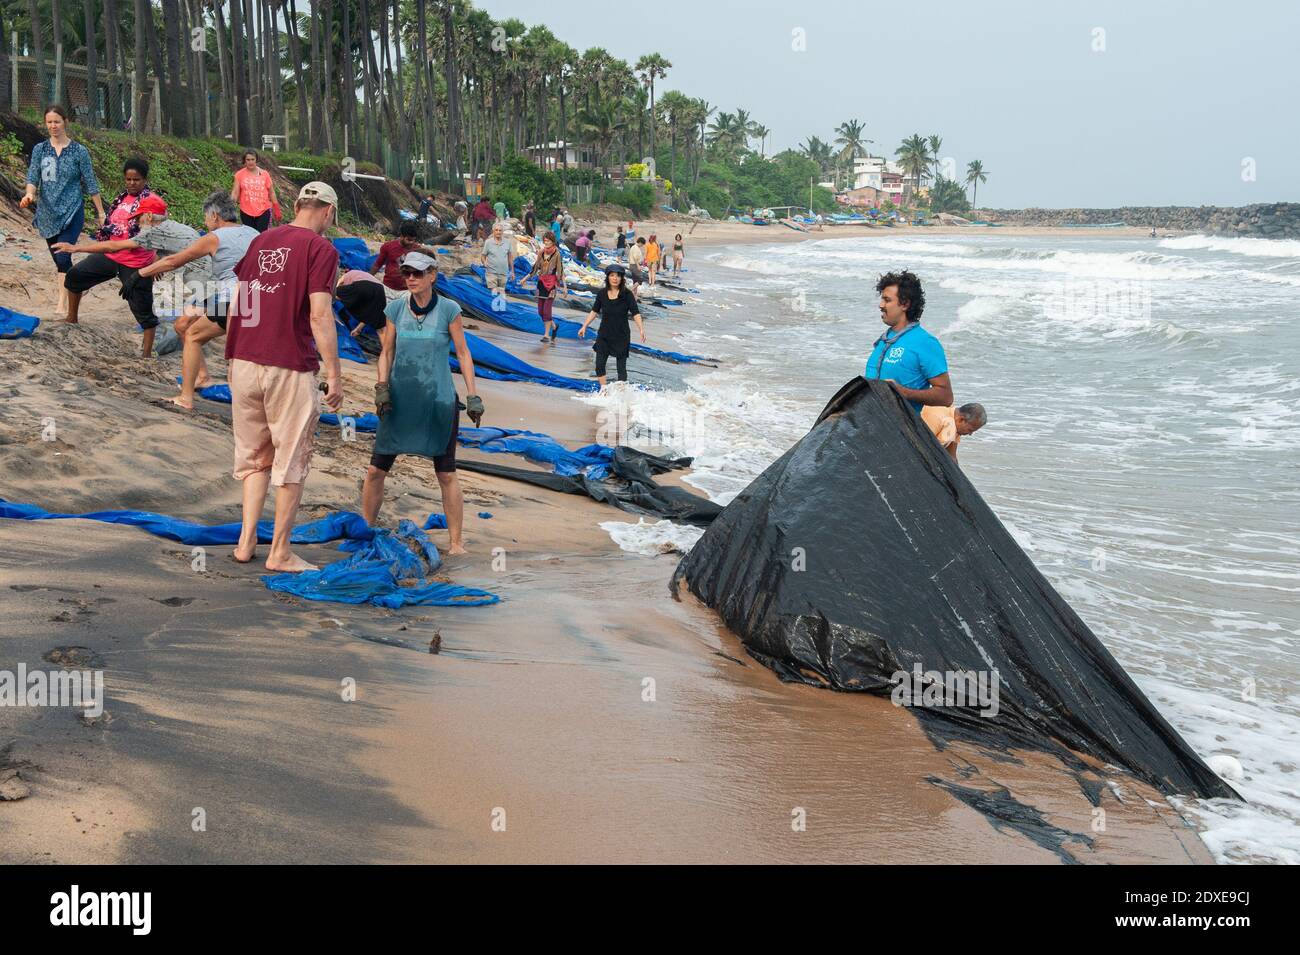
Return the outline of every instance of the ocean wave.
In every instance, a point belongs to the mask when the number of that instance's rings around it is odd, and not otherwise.
[[[1164,239],[1158,243],[1160,247],[1178,250],[1202,250],[1222,252],[1245,256],[1295,259],[1300,258],[1300,240],[1288,239],[1271,239],[1251,237],[1220,237],[1197,234],[1186,236]]]

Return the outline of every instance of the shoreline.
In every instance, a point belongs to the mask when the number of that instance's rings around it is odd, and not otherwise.
[[[1057,761],[1027,752],[1017,767],[987,758],[972,746],[937,750],[914,717],[882,699],[787,685],[748,656],[709,610],[666,595],[675,558],[626,555],[598,525],[637,517],[586,499],[464,471],[467,557],[446,559],[446,578],[503,594],[497,607],[385,609],[303,601],[266,590],[260,566],[238,567],[209,547],[206,572],[195,572],[190,549],[134,529],[78,520],[0,522],[0,577],[12,614],[4,659],[37,667],[55,646],[85,646],[104,659],[107,719],[89,726],[64,709],[0,709],[7,748],[0,765],[16,768],[33,794],[0,810],[17,836],[0,849],[5,862],[758,861],[991,862],[1212,862],[1192,828],[1158,794],[1125,778],[1126,799],[1102,796],[1112,824],[1106,834],[1090,833],[1093,805]],[[134,507],[212,522],[238,518],[239,487],[230,475],[228,407],[200,401],[191,415],[167,405],[178,355],[144,361],[116,293],[102,287],[86,295],[81,328],[43,324],[32,339],[0,343],[12,411],[0,425],[1,497],[63,511]],[[550,433],[571,448],[594,441],[597,411],[556,388],[483,380],[487,423]],[[355,510],[370,439],[322,429],[299,521],[335,509]],[[1000,827],[929,781],[934,775],[988,790],[1001,785],[1081,840],[1050,847]],[[467,318],[475,333],[534,364],[571,376],[590,373],[590,345],[570,342],[546,347],[524,335]],[[430,462],[404,458],[390,477],[381,522],[442,510]],[[26,244],[34,260],[13,268],[36,303],[50,302],[52,272],[42,246]],[[344,362],[347,411],[365,410],[375,368]],[[784,242],[852,235],[844,228],[808,235],[780,227]],[[732,228],[714,228],[690,241],[733,245]],[[330,545],[300,548],[319,563],[338,556]],[[59,439],[41,441],[40,421],[53,415]],[[777,230],[735,224],[768,243]],[[356,680],[356,702],[340,699],[344,679]],[[807,831],[791,828],[795,809],[807,811]],[[195,808],[204,809],[206,831],[191,828]],[[505,832],[491,828],[497,809],[504,810]],[[460,449],[466,459],[502,459]]]

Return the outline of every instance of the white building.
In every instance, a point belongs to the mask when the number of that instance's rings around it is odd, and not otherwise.
[[[903,169],[898,163],[874,156],[867,156],[854,159],[854,189],[873,188],[879,190],[895,203],[901,203],[905,182],[916,187],[915,177],[906,176]]]

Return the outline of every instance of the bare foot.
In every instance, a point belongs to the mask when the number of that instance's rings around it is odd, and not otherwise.
[[[193,404],[191,400],[186,399],[182,396],[178,395],[171,398],[170,402],[186,410],[193,411]]]
[[[310,563],[291,553],[287,561],[273,561],[269,556],[266,565],[267,570],[279,573],[298,573],[320,569],[315,565]]]
[[[450,556],[463,555],[469,552],[461,543],[451,543],[448,548],[447,553]]]
[[[213,384],[213,380],[210,375],[203,375],[196,381],[195,386],[196,390],[208,387]]]
[[[256,548],[254,547],[245,554],[240,552],[238,548],[231,554],[231,558],[234,562],[242,564],[251,563],[256,557]]]

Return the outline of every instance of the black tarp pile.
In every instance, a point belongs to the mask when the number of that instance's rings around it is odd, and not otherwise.
[[[752,655],[786,679],[890,696],[902,673],[998,672],[998,715],[983,717],[975,707],[916,707],[927,730],[1006,750],[1020,745],[1063,754],[1062,746],[1127,769],[1167,793],[1236,797],[1236,793],[1203,763],[1030,561],[975,489],[890,385],[857,378],[831,400],[810,432],[727,506],[676,569],[673,592],[681,582],[720,615]]]
[[[609,466],[610,478],[595,480],[581,475],[567,476],[459,458],[456,465],[460,469],[523,481],[555,491],[588,496],[593,499],[639,515],[654,516],[699,526],[707,526],[721,511],[720,505],[677,487],[657,485],[653,475],[690,466],[691,458],[664,458],[623,446],[617,446]]]

